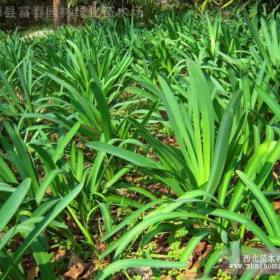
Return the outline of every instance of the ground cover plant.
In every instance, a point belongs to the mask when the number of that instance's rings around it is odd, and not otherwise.
[[[147,279],[185,279],[264,279],[255,271],[241,275],[220,272],[220,250],[224,248],[249,248],[254,245],[275,248],[280,246],[279,196],[280,148],[279,134],[280,110],[279,99],[280,67],[280,18],[275,9],[269,12],[256,4],[249,7],[244,6],[232,8],[226,13],[197,12],[193,10],[183,13],[162,11],[144,28],[134,19],[88,21],[82,28],[64,27],[45,37],[25,38],[17,31],[0,42],[0,232],[0,279],[30,279],[33,270],[40,279],[74,279]],[[70,254],[77,257],[67,269]]]

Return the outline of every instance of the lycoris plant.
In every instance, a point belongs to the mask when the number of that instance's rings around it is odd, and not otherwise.
[[[149,0],[144,11],[152,20],[148,29],[139,28],[135,19],[127,18],[120,23],[113,20],[93,20],[78,30],[73,27],[62,28],[43,38],[22,38],[18,32],[0,41],[0,231],[0,279],[26,279],[30,268],[25,261],[32,259],[32,264],[40,273],[40,279],[57,279],[65,273],[66,267],[58,269],[57,250],[65,249],[67,262],[71,253],[78,254],[84,264],[83,270],[77,277],[89,277],[100,280],[116,277],[131,279],[136,272],[142,274],[146,267],[154,279],[162,279],[163,275],[182,279],[188,270],[205,280],[224,274],[218,270],[223,249],[239,248],[247,252],[255,244],[275,250],[280,244],[280,227],[277,209],[279,201],[280,116],[279,93],[279,31],[280,19],[275,12],[259,19],[240,8],[231,11],[231,15],[190,12],[178,16],[175,9],[158,16],[161,6]],[[239,279],[254,279],[258,271],[254,270]],[[202,246],[204,250],[200,261],[195,254]],[[228,276],[237,279],[237,270]],[[230,6],[232,1],[226,1],[222,7]],[[251,11],[257,13],[256,4]]]

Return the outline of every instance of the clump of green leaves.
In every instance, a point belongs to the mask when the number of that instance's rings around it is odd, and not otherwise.
[[[140,29],[131,20],[124,20],[122,28],[113,21],[95,21],[78,31],[72,27],[64,28],[45,38],[23,39],[17,34],[0,42],[1,67],[0,72],[1,143],[0,148],[0,213],[2,218],[0,249],[2,279],[25,279],[25,269],[21,263],[25,255],[31,253],[40,270],[42,279],[54,279],[55,273],[48,244],[79,251],[86,258],[95,258],[101,263],[95,277],[101,280],[129,267],[151,267],[155,278],[160,279],[160,269],[180,278],[188,260],[201,241],[213,245],[198,269],[208,280],[219,262],[221,250],[225,248],[247,248],[252,241],[273,249],[279,245],[279,220],[274,210],[274,201],[279,200],[279,172],[277,168],[280,154],[279,130],[280,114],[278,87],[279,83],[279,37],[277,31],[280,19],[273,14],[265,18],[251,20],[250,15],[237,13],[235,19],[224,19],[219,15],[205,14],[205,21],[192,11],[182,17],[174,15],[166,20],[156,16],[159,6],[152,1],[145,7],[154,27],[150,29]],[[163,235],[169,250],[159,255],[154,252]],[[19,234],[23,241],[17,249],[13,244]],[[215,277],[229,277],[220,271]],[[105,269],[103,261],[110,263]]]

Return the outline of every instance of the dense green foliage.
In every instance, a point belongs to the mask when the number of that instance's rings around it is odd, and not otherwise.
[[[279,197],[279,171],[274,167],[280,156],[279,126],[280,116],[279,94],[280,72],[280,17],[272,13],[256,17],[257,7],[253,6],[248,16],[246,11],[210,16],[189,12],[182,17],[172,16],[168,19],[158,16],[154,27],[150,30],[136,28],[133,21],[126,19],[122,27],[113,21],[95,22],[78,31],[72,27],[63,28],[45,38],[25,39],[17,34],[0,42],[0,134],[1,138],[0,151],[0,263],[1,279],[26,279],[24,257],[32,255],[40,270],[40,279],[56,279],[52,255],[59,246],[91,259],[98,258],[94,278],[102,280],[122,269],[147,266],[183,269],[196,246],[204,239],[213,247],[202,269],[205,279],[215,274],[214,268],[219,259],[218,250],[223,247],[248,246],[250,242],[259,242],[270,248],[280,246],[280,222],[274,211],[274,203]],[[169,254],[156,254],[153,244],[161,233],[169,239]],[[256,272],[252,272],[241,279],[253,279]],[[153,269],[155,279],[160,279],[159,270]],[[105,270],[103,260],[110,263]]]

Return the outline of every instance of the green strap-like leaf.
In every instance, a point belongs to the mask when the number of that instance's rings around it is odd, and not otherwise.
[[[145,267],[166,268],[180,268],[182,269],[186,267],[186,263],[182,262],[173,262],[163,261],[144,259],[130,259],[126,260],[120,260],[109,265],[101,274],[97,276],[97,280],[100,280],[107,279],[107,277],[122,269],[134,268],[139,267]]]
[[[19,207],[23,201],[31,185],[31,179],[27,178],[18,186],[15,192],[13,192],[0,211],[0,218],[1,216],[0,223],[0,232],[4,231],[3,230],[7,225],[10,220],[18,210]]]

